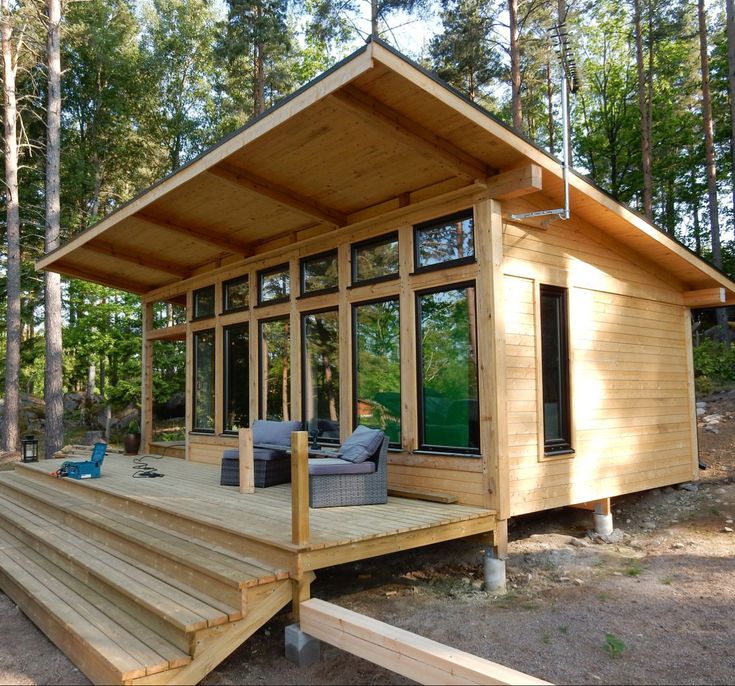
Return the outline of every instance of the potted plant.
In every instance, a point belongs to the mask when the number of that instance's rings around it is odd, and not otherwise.
[[[128,425],[127,432],[124,436],[123,443],[124,441],[124,449],[126,454],[137,454],[140,448],[141,440],[140,425],[134,418]]]

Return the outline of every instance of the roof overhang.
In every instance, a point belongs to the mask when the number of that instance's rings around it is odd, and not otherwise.
[[[207,269],[232,263],[285,244],[367,221],[372,217],[436,197],[480,187],[501,187],[507,177],[532,176],[514,184],[525,192],[544,191],[541,200],[563,206],[562,168],[559,161],[430,74],[379,41],[373,41],[205,153],[145,191],[38,262],[37,268],[144,294],[185,279]],[[570,174],[571,212],[682,282],[686,303],[695,308],[735,302],[735,283],[633,211],[613,199],[581,175]]]

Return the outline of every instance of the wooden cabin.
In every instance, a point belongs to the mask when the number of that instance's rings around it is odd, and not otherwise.
[[[698,467],[690,309],[734,303],[735,283],[579,174],[570,174],[570,219],[518,216],[564,206],[561,162],[381,42],[374,40],[287,99],[38,262],[37,267],[139,293],[144,307],[143,376],[143,452],[152,450],[152,362],[155,346],[174,340],[187,341],[186,463],[197,486],[213,479],[224,450],[238,446],[237,430],[257,418],[302,419],[323,444],[342,442],[358,424],[382,428],[390,438],[388,488],[406,494],[439,493],[458,499],[452,520],[445,509],[420,536],[407,524],[384,545],[340,541],[328,554],[283,545],[277,561],[298,582],[293,601],[309,596],[302,584],[304,570],[483,531],[493,532],[501,554],[508,517],[697,479]],[[161,322],[156,309],[169,302],[186,308],[181,323]],[[177,501],[151,495],[145,505],[175,511]],[[283,497],[260,511],[273,518],[290,503]],[[391,498],[389,512],[405,512],[417,502]],[[129,503],[141,491],[110,478]],[[359,521],[368,530],[383,506],[373,506]],[[315,510],[314,521],[343,525],[333,514]],[[241,505],[253,511],[245,526],[257,526],[257,505]],[[269,551],[260,533],[257,554]]]

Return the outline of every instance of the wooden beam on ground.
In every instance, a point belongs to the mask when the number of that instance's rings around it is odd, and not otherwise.
[[[300,627],[305,633],[422,684],[547,684],[547,682],[485,659],[456,649],[318,599],[312,599],[300,604]]]
[[[347,86],[329,96],[331,102],[360,118],[362,122],[380,130],[393,138],[398,138],[413,148],[419,149],[434,158],[439,158],[450,165],[456,174],[472,179],[482,179],[496,172],[481,161],[466,153],[428,129],[380,102],[354,86]]]
[[[317,202],[290,189],[282,187],[248,172],[232,166],[221,163],[208,169],[207,173],[214,175],[239,188],[248,190],[267,197],[284,206],[301,212],[322,222],[342,227],[347,223],[346,214]]]
[[[179,277],[183,279],[192,275],[189,269],[180,265],[176,265],[168,261],[154,258],[140,253],[136,251],[127,250],[111,244],[99,242],[88,242],[82,246],[83,249],[100,254],[112,257],[125,262],[132,263],[145,268]]]
[[[205,229],[187,227],[165,220],[154,217],[146,214],[139,213],[135,215],[135,219],[153,226],[188,236],[192,240],[198,241],[211,247],[214,246],[236,255],[247,257],[253,255],[253,250],[251,246],[231,239],[219,234],[211,232]]]
[[[239,492],[245,494],[251,494],[255,492],[254,477],[254,459],[252,430],[249,428],[241,428],[238,433],[239,449]]]
[[[726,288],[710,288],[705,289],[690,291],[683,293],[684,305],[691,308],[724,306],[727,301]]]
[[[308,542],[309,534],[308,448],[308,432],[300,431],[291,433],[291,465],[292,517],[292,543],[296,545],[302,545]]]
[[[542,190],[542,168],[535,164],[529,164],[497,175],[489,178],[487,182],[487,193],[488,197],[498,200],[514,198],[537,192]]]

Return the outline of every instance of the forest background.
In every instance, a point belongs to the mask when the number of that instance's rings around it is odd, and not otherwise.
[[[137,296],[74,279],[62,279],[60,321],[63,344],[61,371],[49,368],[47,334],[53,320],[48,283],[32,266],[49,246],[49,191],[56,177],[60,193],[57,225],[62,242],[87,228],[135,194],[181,166],[358,47],[373,32],[546,149],[560,156],[561,134],[559,62],[549,28],[565,21],[581,80],[571,100],[572,164],[613,196],[641,212],[682,243],[731,275],[735,274],[735,241],[733,237],[735,34],[733,1],[589,0],[330,0],[70,0],[2,0],[5,200],[0,211],[0,319],[8,324],[0,330],[0,383],[6,397],[64,392],[79,392],[113,409],[140,403],[141,310]],[[733,344],[700,339],[694,355],[700,387],[735,376]],[[161,403],[184,390],[183,348],[171,345],[154,359],[154,402]],[[53,52],[60,49],[60,147],[53,137],[54,68]],[[0,433],[0,448],[17,449],[19,430],[9,426],[7,409]],[[7,166],[17,159],[17,197]],[[697,335],[715,322],[703,317]],[[48,387],[49,376],[58,377],[55,390]],[[175,318],[177,313],[162,311],[157,316]],[[52,164],[60,148],[58,171]]]

